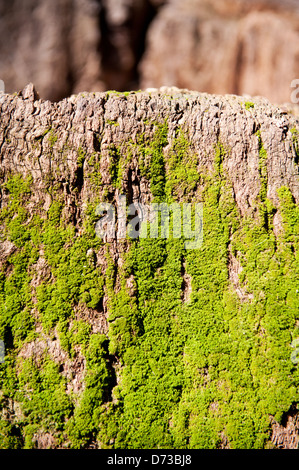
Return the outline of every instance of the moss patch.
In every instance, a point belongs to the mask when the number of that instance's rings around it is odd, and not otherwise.
[[[218,448],[228,444],[232,448],[266,448],[270,440],[271,416],[280,421],[293,402],[298,402],[298,367],[290,360],[293,340],[298,337],[298,247],[299,213],[289,188],[283,187],[278,190],[279,204],[276,208],[267,199],[267,156],[259,133],[260,191],[256,201],[257,219],[241,217],[236,206],[230,181],[222,167],[229,150],[220,142],[215,144],[213,171],[203,173],[198,166],[198,157],[193,151],[186,132],[179,128],[174,139],[169,139],[167,123],[155,123],[152,140],[140,135],[137,142],[111,149],[111,188],[121,188],[123,175],[131,161],[130,149],[136,151],[142,176],[148,180],[155,202],[193,202],[199,190],[203,203],[204,242],[200,249],[189,250],[184,247],[185,238],[126,239],[118,244],[121,263],[114,260],[112,245],[103,243],[94,233],[98,195],[86,205],[79,231],[64,216],[64,202],[61,190],[52,193],[52,204],[46,212],[38,203],[32,210],[31,200],[32,180],[16,175],[10,177],[3,188],[8,198],[8,204],[0,209],[1,241],[8,240],[14,248],[0,270],[0,339],[4,340],[6,348],[5,362],[0,365],[0,401],[3,412],[0,424],[0,448],[36,447],[38,433],[51,433],[57,446],[83,448],[95,443],[103,448]],[[93,333],[88,319],[76,317],[75,312],[79,307],[101,312],[104,293],[107,301],[108,334]],[[83,358],[82,389],[79,393],[72,392],[71,379],[64,369],[65,363],[71,364],[79,355]],[[58,342],[61,358],[52,357],[48,348],[37,354],[24,354],[33,343],[45,339]],[[92,159],[99,165],[100,154],[85,156],[78,151],[79,163],[89,168]],[[283,227],[279,236],[273,233],[273,216],[278,210],[281,215]],[[90,250],[102,253],[102,262],[106,269],[104,277],[101,267],[90,261]],[[42,260],[47,272],[36,285],[37,264]],[[184,279],[188,274],[190,281],[189,301],[184,301]],[[18,404],[19,412],[12,414],[10,407],[11,400]]]

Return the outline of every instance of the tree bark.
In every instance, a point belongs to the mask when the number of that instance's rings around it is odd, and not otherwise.
[[[299,201],[298,162],[299,120],[291,111],[273,105],[265,99],[257,98],[249,102],[243,97],[210,95],[172,88],[151,89],[141,92],[119,93],[115,92],[77,94],[57,103],[40,100],[33,84],[29,85],[16,95],[0,94],[0,226],[1,334],[19,380],[18,391],[3,391],[4,447],[23,446],[30,429],[30,445],[38,447],[124,447],[133,445],[108,429],[104,437],[96,434],[106,426],[88,422],[84,431],[74,431],[80,424],[80,397],[87,397],[89,371],[94,368],[87,339],[77,341],[70,354],[66,345],[71,339],[75,319],[87,324],[95,344],[97,335],[105,335],[108,345],[99,347],[106,367],[102,391],[89,405],[93,411],[98,403],[104,403],[101,416],[105,414],[112,402],[117,406],[116,390],[122,387],[124,400],[139,389],[128,385],[138,366],[131,366],[129,352],[154,332],[156,320],[149,331],[150,313],[149,306],[170,295],[166,303],[155,310],[165,317],[172,311],[171,326],[185,317],[189,321],[177,331],[178,336],[195,321],[199,322],[194,331],[187,333],[186,344],[206,329],[205,317],[211,320],[206,339],[215,326],[215,337],[224,329],[219,344],[237,335],[229,356],[243,372],[223,379],[221,374],[230,373],[230,367],[213,366],[215,342],[204,344],[204,336],[174,359],[194,376],[194,393],[204,394],[207,386],[221,390],[207,410],[212,423],[222,415],[223,422],[217,447],[253,445],[262,447],[271,441],[271,423],[274,423],[272,446],[298,448],[298,426],[292,426],[291,437],[282,430],[284,424],[275,413],[292,411],[291,419],[296,423],[297,412],[293,373],[280,368],[280,358],[289,367],[290,344],[296,333],[296,254],[298,239],[295,211]],[[100,245],[92,238],[97,216],[95,212],[96,204],[103,202],[115,204],[118,195],[126,195],[127,204],[157,202],[203,203],[204,243],[196,261],[185,251],[162,290],[151,294],[167,272],[167,253],[153,261],[160,248],[159,243],[147,252],[147,261],[142,267],[124,267],[126,257],[134,247],[132,242],[114,239]],[[76,398],[71,409],[57,429],[55,422],[45,420],[41,411],[29,419],[28,403],[35,403],[31,386],[27,391],[19,364],[31,358],[39,369],[45,350],[59,368],[59,377],[66,377],[66,394],[71,391]],[[260,390],[263,386],[269,395],[281,392],[275,406],[261,405],[269,425],[269,438],[263,443],[255,440],[255,431],[249,431],[249,441],[242,441],[232,429],[239,404],[223,397],[224,383],[234,383],[238,393],[248,386],[238,382],[250,368],[252,376],[252,396],[261,404]],[[26,270],[30,279],[31,300],[10,299],[28,284],[20,278],[12,294],[8,284],[17,272],[15,254],[27,253],[28,242],[37,250],[36,261],[29,261]],[[273,363],[258,365],[258,359],[276,351],[283,347],[277,368],[279,388],[267,377]],[[22,181],[31,178],[23,199],[26,216],[14,205],[19,196],[18,187],[12,185],[14,175],[21,175]],[[238,354],[233,353],[235,344],[246,344],[247,326],[255,346],[248,349],[249,365],[244,368]],[[194,397],[193,416],[184,432],[194,447],[204,445],[192,427],[192,418],[196,424],[197,403]],[[14,322],[29,310],[35,325],[22,337]],[[155,440],[147,441],[148,434],[136,431],[136,446],[156,446]],[[82,275],[65,295],[63,285],[82,268]],[[52,240],[66,227],[72,227],[73,239],[64,234],[56,246]],[[166,445],[187,446],[179,431]],[[142,413],[137,404],[131,417],[138,429]],[[277,317],[287,334],[288,341],[272,323]],[[290,280],[282,295],[275,291],[286,278]],[[178,408],[172,416],[169,433],[177,425]],[[56,220],[55,201],[62,203],[62,215]],[[191,351],[204,348],[193,365]],[[132,259],[148,248],[140,242]],[[156,374],[159,367],[152,356],[148,362]],[[283,187],[287,192],[285,207],[281,201]],[[188,406],[188,399],[179,394],[182,406]],[[171,286],[175,279],[183,285],[177,289]],[[20,220],[22,232],[14,224],[14,220]],[[40,217],[41,222],[34,227],[34,217]],[[284,323],[285,310],[292,316]],[[180,303],[181,307],[170,307],[172,301]],[[63,262],[69,274],[64,278]],[[54,299],[62,302],[57,310]],[[103,287],[103,293],[98,299],[97,292]],[[203,363],[206,353],[210,363]],[[212,242],[220,246],[213,251]],[[103,286],[96,283],[103,278]]]

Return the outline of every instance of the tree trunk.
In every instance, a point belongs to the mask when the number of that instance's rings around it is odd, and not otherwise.
[[[119,93],[115,92],[79,94],[55,103],[41,100],[30,83],[21,93],[13,95],[0,94],[0,197],[0,335],[5,351],[0,367],[2,419],[0,423],[0,447],[173,448],[241,448],[262,447],[298,448],[297,404],[298,370],[297,366],[298,308],[298,182],[299,130],[298,119],[289,111],[273,105],[263,98],[250,100],[232,95],[216,96],[172,88],[150,89],[143,92]],[[174,237],[171,217],[168,236],[141,236],[140,210],[154,203],[177,204],[181,208],[202,206],[203,242],[188,250],[190,236]],[[103,204],[109,204],[116,218],[115,231],[100,237],[97,228],[105,213]],[[119,196],[125,196],[126,205],[135,210],[121,222]],[[139,218],[139,237],[130,237],[134,212]],[[284,431],[285,416],[291,425],[291,436]]]

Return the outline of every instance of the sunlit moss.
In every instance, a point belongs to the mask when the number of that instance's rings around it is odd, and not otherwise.
[[[231,448],[264,448],[270,440],[271,416],[280,421],[292,403],[298,401],[298,367],[290,361],[292,340],[298,336],[298,240],[299,222],[298,209],[288,187],[278,189],[279,204],[275,207],[267,198],[267,155],[258,133],[260,190],[255,202],[259,218],[241,217],[235,202],[230,179],[223,169],[230,152],[220,141],[214,145],[214,170],[203,172],[186,132],[181,128],[170,140],[167,123],[153,123],[154,132],[151,140],[142,135],[135,141],[110,149],[110,172],[112,189],[122,188],[124,172],[131,163],[132,148],[137,156],[142,177],[147,178],[155,202],[194,201],[197,193],[203,202],[204,242],[200,249],[186,250],[183,239],[165,238],[127,239],[119,247],[122,263],[117,263],[111,254],[109,242],[104,247],[105,277],[100,266],[89,262],[88,250],[103,250],[103,243],[95,234],[97,195],[89,201],[82,214],[80,232],[63,217],[64,205],[60,190],[52,192],[52,203],[46,212],[41,207],[29,208],[33,180],[17,175],[10,177],[5,185],[10,201],[1,210],[2,237],[14,244],[15,248],[0,270],[0,337],[6,343],[6,359],[0,366],[1,407],[7,410],[9,398],[18,403],[21,411],[12,423],[3,418],[0,424],[0,448],[34,447],[38,430],[54,434],[57,444],[81,449],[95,442],[102,448],[219,448],[225,441]],[[47,350],[39,357],[24,358],[18,354],[24,346],[40,336],[52,338],[55,331],[62,349],[71,361],[79,351],[85,362],[82,391],[77,395],[67,392],[71,379],[49,355]],[[104,293],[107,297],[108,335],[93,333],[88,320],[75,317],[74,308],[101,309]],[[33,290],[32,281],[41,252],[47,267],[47,274]],[[79,156],[79,164],[89,165],[93,160],[99,173],[100,154]],[[278,211],[281,216],[281,230],[274,234],[273,217]],[[184,301],[184,278],[187,274],[190,279],[188,303]],[[232,281],[232,259],[238,268]],[[36,321],[42,328],[42,334],[36,330]],[[101,178],[94,183],[101,188]]]

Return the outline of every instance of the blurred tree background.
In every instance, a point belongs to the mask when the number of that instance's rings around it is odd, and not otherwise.
[[[209,93],[262,95],[277,103],[291,102],[291,82],[299,76],[299,0],[178,0],[9,0],[0,0],[0,78],[4,81],[7,92],[19,91],[29,82],[33,81],[42,99],[59,100],[71,94],[86,91],[104,91],[110,89],[121,91],[163,86],[175,86]]]

